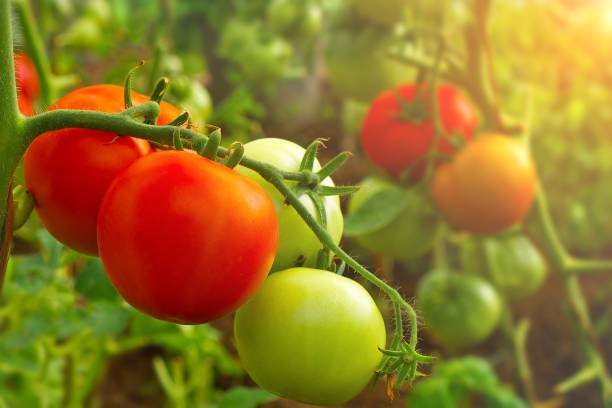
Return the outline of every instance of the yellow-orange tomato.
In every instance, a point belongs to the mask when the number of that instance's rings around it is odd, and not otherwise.
[[[499,134],[484,134],[470,143],[454,157],[453,162],[441,164],[436,170],[431,185],[432,197],[437,207],[454,228],[480,234],[491,234],[496,233],[522,220],[528,211],[534,198],[537,186],[537,176],[534,164],[527,151],[515,140]]]

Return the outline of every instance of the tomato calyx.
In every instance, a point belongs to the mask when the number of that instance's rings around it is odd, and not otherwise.
[[[318,218],[317,220],[325,229],[327,225],[326,213],[322,198],[326,196],[341,195],[351,194],[360,188],[356,186],[325,186],[320,183],[330,176],[343,164],[351,157],[352,153],[348,152],[343,152],[337,155],[319,170],[315,172],[314,169],[315,160],[320,146],[324,146],[324,139],[316,139],[306,148],[297,172],[281,172],[282,176],[285,180],[297,181],[298,183],[292,187],[293,192],[299,197],[305,194],[310,198],[315,208]]]
[[[426,92],[425,91],[425,87],[421,86],[416,89],[416,90],[413,100],[408,100],[403,97],[395,87],[392,91],[394,96],[400,108],[400,111],[396,113],[391,113],[390,116],[408,122],[419,124],[431,118],[431,113],[429,108],[425,99]]]
[[[389,398],[393,400],[393,389],[399,389],[400,385],[405,381],[411,382],[418,376],[427,376],[427,374],[418,371],[418,364],[429,364],[435,362],[435,357],[424,355],[419,353],[402,338],[398,343],[396,347],[392,347],[392,349],[385,349],[379,348],[379,350],[384,356],[375,373],[373,387],[381,377],[386,376],[388,385],[387,390]]]

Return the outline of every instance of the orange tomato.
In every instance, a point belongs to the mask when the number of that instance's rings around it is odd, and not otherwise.
[[[452,162],[442,164],[436,169],[431,184],[431,192],[434,202],[449,224],[457,229],[482,234],[494,234],[522,220],[528,211],[534,198],[537,186],[537,175],[534,164],[526,149],[515,140],[499,134],[483,134],[474,141],[468,143],[454,158]]]

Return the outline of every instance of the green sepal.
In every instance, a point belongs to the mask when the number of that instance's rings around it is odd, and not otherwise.
[[[352,154],[349,152],[342,152],[336,156],[331,160],[316,173],[319,177],[320,181],[322,181],[329,176],[341,166]]]
[[[190,116],[189,112],[184,111],[186,112],[181,113],[179,116],[169,123],[166,125],[171,126],[181,126],[187,122],[189,120]]]
[[[133,107],[133,104],[131,96],[132,86],[132,78],[135,71],[139,68],[144,65],[145,61],[141,60],[139,64],[131,69],[126,76],[124,82],[124,103],[125,109],[129,109],[129,108]]]
[[[158,81],[151,94],[150,99],[151,100],[156,102],[159,104],[162,100],[169,85],[169,80],[167,77],[163,77],[158,80]]]
[[[229,154],[226,159],[222,161],[222,164],[230,168],[233,168],[239,164],[242,159],[244,155],[244,146],[238,142],[233,142],[228,151]]]
[[[214,161],[217,155],[217,150],[219,146],[221,139],[221,134],[220,130],[214,130],[209,136],[208,140],[205,145],[201,155],[202,156]]]
[[[321,139],[316,139],[307,147],[299,167],[299,171],[306,170],[313,170],[314,164],[319,147],[322,143]]]
[[[354,193],[361,188],[358,186],[330,186],[320,185],[317,190],[317,193],[321,196],[347,195]]]

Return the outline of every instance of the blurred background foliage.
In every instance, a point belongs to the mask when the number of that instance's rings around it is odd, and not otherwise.
[[[474,17],[470,0],[427,1],[307,0],[41,0],[31,3],[55,74],[77,74],[79,86],[101,83],[121,84],[127,71],[143,59],[148,62],[136,75],[134,88],[146,94],[161,75],[172,79],[167,99],[191,112],[199,128],[209,123],[222,127],[226,144],[265,136],[286,138],[304,144],[318,137],[330,137],[329,153],[349,147],[357,156],[339,177],[344,184],[354,183],[374,171],[359,151],[358,134],[368,103],[381,91],[397,84],[418,80],[418,65],[431,63],[434,39],[441,35],[447,40],[449,60],[464,65],[468,44],[461,30]],[[0,407],[25,407],[125,406],[107,396],[116,391],[107,375],[116,359],[135,350],[149,350],[152,383],[130,391],[133,402],[154,406],[199,407],[252,407],[274,400],[274,396],[249,385],[231,348],[231,330],[221,325],[187,327],[156,321],[135,311],[119,298],[97,259],[83,257],[59,245],[33,217],[18,233],[0,309]],[[564,242],[574,254],[612,256],[612,143],[608,123],[612,123],[610,47],[612,40],[612,4],[605,0],[495,0],[488,27],[502,110],[518,121],[527,120],[532,132],[532,145],[542,184],[546,187],[553,216]],[[437,374],[453,367],[441,365],[433,378],[423,381],[410,398],[414,406],[428,406],[414,402],[451,377]],[[610,289],[602,288],[595,302],[605,309]],[[16,48],[27,50],[15,21]],[[604,312],[598,327],[604,332],[612,327]],[[421,260],[405,265],[405,269],[422,269]],[[492,388],[498,387],[494,373],[487,373]],[[462,385],[467,391],[484,391]]]

